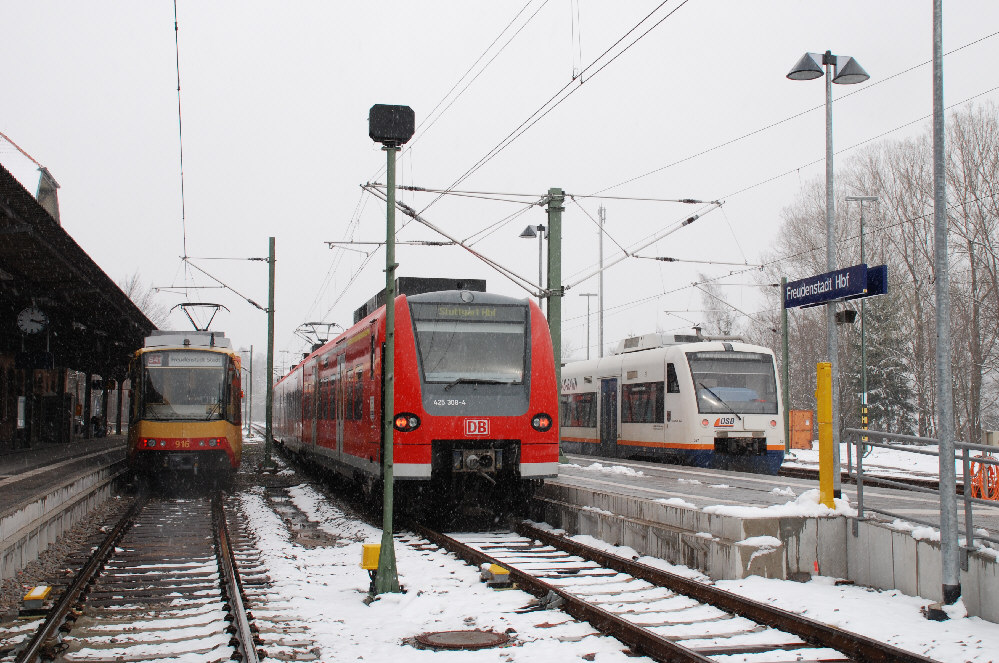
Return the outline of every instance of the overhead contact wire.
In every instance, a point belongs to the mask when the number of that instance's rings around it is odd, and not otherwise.
[[[186,233],[186,211],[184,183],[183,142],[182,119],[181,92],[180,66],[179,61],[179,27],[177,9],[177,1],[173,1],[174,14],[175,40],[176,73],[177,77],[178,125],[179,137],[180,173],[180,186],[182,214],[183,248],[183,255],[186,263],[187,254]]]
[[[573,79],[561,88],[477,162],[458,178],[447,190],[453,189],[500,153],[544,117],[572,95],[579,86],[573,87],[577,81]],[[596,66],[613,50],[671,0],[664,0],[660,4],[596,58],[580,72],[580,79],[592,68]],[[690,0],[684,0],[680,4],[610,59],[598,67],[588,78],[592,78],[623,54],[687,3]],[[441,193],[419,212],[424,213],[445,194]]]

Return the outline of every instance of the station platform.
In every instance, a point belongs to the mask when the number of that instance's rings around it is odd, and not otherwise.
[[[574,534],[588,534],[609,543],[631,547],[639,553],[700,570],[714,579],[732,579],[755,575],[779,579],[808,580],[813,574],[837,578],[880,589],[890,589],[940,602],[942,590],[939,538],[930,528],[905,524],[904,517],[935,523],[939,517],[939,495],[864,486],[864,503],[900,515],[899,519],[880,518],[869,512],[857,518],[856,486],[845,483],[835,512],[817,503],[818,483],[812,480],[568,454],[563,460],[558,478],[547,480],[536,496],[536,518]],[[967,568],[962,570],[962,597],[969,613],[999,623],[999,551],[987,547],[966,552]],[[975,529],[995,539],[999,530],[999,503],[995,508],[975,507]],[[964,524],[959,502],[959,521]]]
[[[0,457],[0,580],[10,577],[33,560],[63,533],[73,526],[110,496],[113,482],[126,472],[126,439],[123,434],[88,440],[76,440],[70,443],[43,443],[35,447],[5,452]]]

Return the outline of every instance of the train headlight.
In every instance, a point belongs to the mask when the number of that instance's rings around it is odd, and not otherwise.
[[[771,420],[770,422],[770,426],[774,429],[777,425],[777,421],[775,420]]]
[[[210,439],[208,442],[209,447],[216,447],[218,443],[218,440],[214,439]]]
[[[409,432],[414,430],[420,426],[420,419],[415,414],[407,413],[399,413],[394,417],[393,424],[395,429],[402,432]]]
[[[709,424],[710,423],[708,419],[702,419],[701,423],[702,427],[707,427]]]
[[[540,432],[545,432],[551,429],[554,421],[550,415],[543,413],[539,413],[534,416],[531,421],[531,426],[536,430]]]

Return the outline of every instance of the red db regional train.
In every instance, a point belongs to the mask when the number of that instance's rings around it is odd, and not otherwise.
[[[131,383],[128,440],[128,462],[133,471],[144,476],[161,476],[172,471],[215,479],[229,479],[239,467],[242,452],[240,358],[223,332],[207,331],[153,331],[132,359],[129,374]]]
[[[603,358],[569,363],[562,368],[562,446],[566,452],[625,458],[639,458],[754,473],[777,474],[784,457],[783,411],[772,350],[740,342],[713,340],[697,335],[670,335],[655,333],[626,339],[620,343],[616,353]]]
[[[519,509],[543,479],[558,474],[558,395],[549,327],[539,307],[532,301],[465,289],[427,292],[420,279],[399,279],[401,293],[395,300],[393,471],[397,504],[416,516],[453,512],[471,514],[483,508]],[[317,348],[275,386],[275,441],[287,449],[355,481],[369,497],[379,498],[382,474],[383,358],[386,334],[385,305],[374,310],[377,298],[355,314],[356,324],[341,335]],[[438,285],[445,279],[426,279]]]

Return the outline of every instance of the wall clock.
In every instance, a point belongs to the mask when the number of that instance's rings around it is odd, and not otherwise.
[[[17,325],[23,333],[30,334],[37,333],[45,329],[49,322],[48,317],[42,309],[34,306],[30,306],[22,310],[17,317]]]

